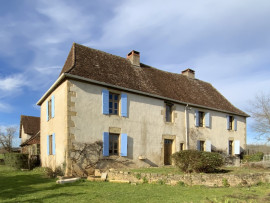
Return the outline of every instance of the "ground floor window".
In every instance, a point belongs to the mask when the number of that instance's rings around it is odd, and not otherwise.
[[[119,134],[109,134],[109,155],[119,155]]]
[[[233,141],[229,141],[229,147],[228,151],[229,155],[233,155]]]
[[[197,149],[200,151],[205,151],[205,141],[203,141],[199,140],[198,143]]]
[[[53,146],[52,147],[53,143],[52,145],[53,141],[53,136],[51,135],[49,135],[49,155],[52,155],[53,154],[52,150]]]
[[[184,143],[180,143],[180,151],[183,151],[184,149]]]

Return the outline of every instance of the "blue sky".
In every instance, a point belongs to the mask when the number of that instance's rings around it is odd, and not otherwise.
[[[2,129],[12,125],[19,126],[20,114],[26,115],[39,116],[39,108],[35,104],[57,78],[65,61],[73,42],[78,43],[124,57],[130,51],[134,49],[141,52],[141,62],[169,72],[179,73],[186,68],[193,68],[196,72],[196,78],[209,82],[237,107],[245,111],[256,94],[262,92],[269,93],[270,81],[270,1],[266,0],[228,0],[224,1],[208,0],[192,0],[188,1],[180,0],[136,0],[132,1],[94,0],[79,0],[75,1],[67,0],[12,0],[8,1],[1,1],[0,13],[0,125]],[[248,127],[248,143],[254,143],[254,135]],[[248,123],[252,123],[252,119],[248,119]]]

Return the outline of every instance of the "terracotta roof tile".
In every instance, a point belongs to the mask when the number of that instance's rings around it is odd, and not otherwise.
[[[20,126],[20,136],[19,136],[21,139],[22,125],[24,129],[24,132],[29,135],[33,135],[32,136],[37,134],[40,130],[40,117],[36,117],[30,116],[21,115]]]
[[[135,67],[127,59],[74,43],[69,54],[66,62],[61,72],[61,73],[67,73],[109,84],[153,94],[186,103],[188,103],[221,110],[222,111],[227,111],[239,115],[248,116],[247,114],[233,106],[230,102],[209,83],[196,79],[192,79],[180,74],[172,73],[160,70],[144,64],[140,64],[141,67]]]

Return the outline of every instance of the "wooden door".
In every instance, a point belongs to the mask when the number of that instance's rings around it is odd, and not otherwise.
[[[173,140],[167,139],[165,139],[164,142],[164,165],[170,165],[172,164],[171,160],[172,150],[172,146]]]

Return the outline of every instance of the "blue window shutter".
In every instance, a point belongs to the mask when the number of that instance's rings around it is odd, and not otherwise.
[[[121,95],[121,116],[126,117],[127,117],[127,94],[123,93]]]
[[[205,126],[209,128],[210,128],[210,113],[208,112],[206,113],[205,114]]]
[[[52,95],[51,100],[51,113],[53,119],[55,115],[55,99],[54,95]]]
[[[105,89],[103,89],[102,92],[102,113],[105,114],[109,114],[109,91]]]
[[[56,150],[55,143],[56,145],[55,140],[55,133],[53,133],[52,136],[52,154],[55,155],[56,154]]]
[[[210,140],[206,140],[205,145],[206,145],[205,150],[205,151],[210,152],[211,152],[211,141]]]
[[[121,151],[120,156],[127,156],[127,134],[121,134]]]
[[[103,156],[109,156],[109,133],[108,132],[104,132],[103,135]]]
[[[197,109],[195,112],[195,126],[198,127],[199,125],[199,112]]]
[[[230,123],[229,125],[230,121],[230,117],[228,116],[227,116],[227,130],[230,130]]]
[[[240,153],[240,141],[239,140],[235,140],[234,143],[234,154],[239,155]]]
[[[200,140],[197,140],[197,150],[200,151],[201,150],[200,147]]]
[[[49,119],[49,104],[47,100],[46,102],[46,110],[47,122]]]
[[[237,131],[237,119],[238,118],[234,117],[234,130]]]
[[[47,155],[50,155],[50,137],[51,136],[47,135]]]

